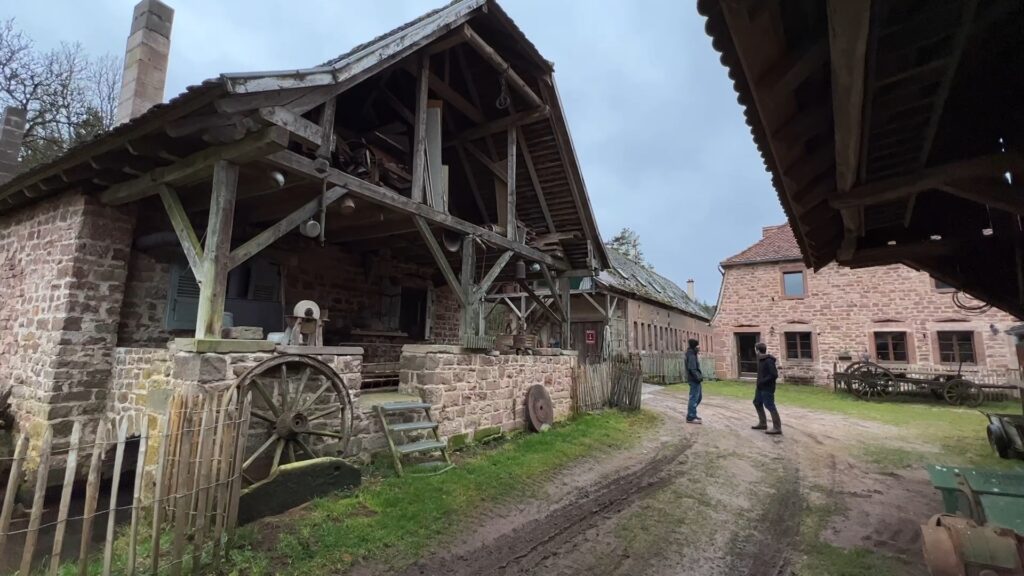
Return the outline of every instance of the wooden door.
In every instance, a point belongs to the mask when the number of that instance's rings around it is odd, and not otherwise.
[[[736,338],[739,374],[740,377],[756,377],[757,371],[757,358],[756,345],[760,340],[760,333],[737,333]]]
[[[602,353],[604,341],[604,322],[574,322],[572,325],[572,341],[573,347],[578,353],[578,359],[581,364],[598,363],[602,361]]]

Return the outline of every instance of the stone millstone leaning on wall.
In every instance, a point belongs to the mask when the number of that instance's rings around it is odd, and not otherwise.
[[[526,427],[525,401],[527,388],[535,384],[543,384],[551,397],[556,421],[565,418],[572,412],[570,394],[573,370],[578,363],[575,351],[552,350],[534,355],[508,355],[492,356],[454,346],[408,345],[403,348],[400,365],[400,392],[418,395],[433,406],[433,417],[440,425],[440,434],[446,438],[461,434],[472,434],[480,429],[498,427],[505,432]]]

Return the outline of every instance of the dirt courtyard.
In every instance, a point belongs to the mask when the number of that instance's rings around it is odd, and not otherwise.
[[[586,460],[540,481],[544,498],[529,498],[480,513],[451,545],[405,569],[401,574],[510,574],[744,575],[827,574],[831,557],[845,563],[852,554],[862,567],[848,574],[864,573],[863,563],[879,562],[895,574],[926,574],[921,558],[918,524],[940,510],[941,501],[920,466],[895,472],[881,470],[857,459],[857,446],[890,442],[894,430],[880,423],[858,421],[834,414],[782,406],[786,435],[774,438],[750,429],[753,413],[748,402],[706,395],[700,411],[705,425],[685,425],[686,396],[670,390],[646,386],[643,406],[663,416],[661,427],[630,451]],[[364,566],[357,574],[379,573],[379,567]],[[893,448],[908,448],[906,439]]]

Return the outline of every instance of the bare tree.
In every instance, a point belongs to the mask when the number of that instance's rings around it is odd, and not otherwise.
[[[18,29],[14,20],[0,21],[0,105],[22,107],[27,113],[21,160],[25,168],[51,160],[69,148],[113,127],[122,73],[117,59],[109,54],[94,58],[86,54],[81,45],[63,43],[57,48],[43,52],[37,51],[31,39]]]

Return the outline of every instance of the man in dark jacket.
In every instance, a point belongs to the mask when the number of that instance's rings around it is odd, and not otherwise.
[[[761,342],[756,345],[758,356],[758,366],[755,397],[753,403],[758,415],[758,424],[751,428],[758,430],[766,430],[766,434],[777,435],[782,434],[781,420],[774,402],[774,398],[778,373],[775,357],[767,353],[766,343]],[[773,427],[769,430],[767,426],[765,409],[771,414]]]
[[[695,339],[688,339],[688,348],[685,355],[685,364],[687,379],[690,389],[687,415],[686,419],[687,423],[697,424],[701,424],[702,420],[697,415],[697,408],[702,399],[702,383],[703,379],[698,356],[698,350],[699,342]]]

